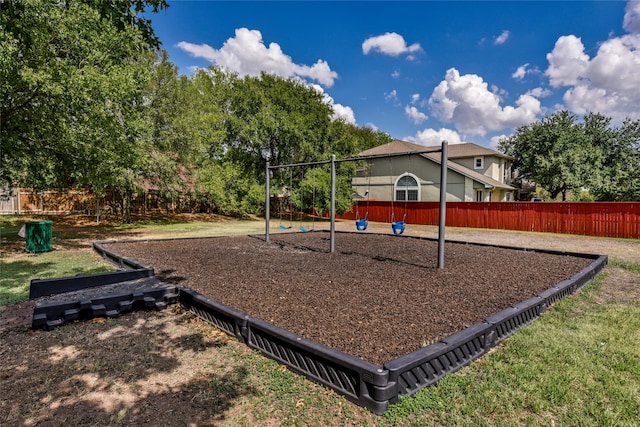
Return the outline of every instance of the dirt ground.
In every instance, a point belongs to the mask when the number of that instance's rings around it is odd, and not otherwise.
[[[213,299],[301,336],[381,366],[385,363],[452,334],[539,293],[570,277],[591,263],[590,259],[476,245],[447,243],[445,247],[445,269],[437,270],[437,241],[373,234],[336,233],[335,253],[329,253],[329,232],[273,234],[269,244],[261,237],[241,236],[115,244],[109,244],[106,248],[154,267],[156,274],[163,282],[193,289]]]
[[[247,348],[176,307],[160,312],[138,312],[113,320],[96,319],[90,322],[69,324],[52,332],[30,331],[31,303],[21,304],[1,308],[0,319],[0,425],[14,426],[111,425],[280,425],[282,421],[277,411],[258,420],[250,417],[265,410],[262,406],[277,405],[272,402],[250,403],[267,393],[287,394],[257,387],[250,378],[261,374]],[[636,241],[494,230],[448,229],[447,239],[560,250],[606,254],[612,259],[637,263],[640,258],[640,242]],[[599,302],[636,303],[640,298],[640,274],[614,267],[606,267],[604,281],[597,295]],[[350,415],[344,419],[345,407],[331,402],[325,409],[329,417],[317,423],[325,425],[372,424],[376,421],[366,411],[349,406]],[[436,228],[408,225],[406,234],[436,237]],[[97,238],[88,224],[86,240],[73,242],[74,249],[90,250],[90,243]],[[284,407],[304,409],[304,402],[296,399],[281,403]],[[388,224],[370,224],[370,231],[390,232]],[[311,399],[322,399],[324,388],[312,386]],[[167,268],[162,275],[179,279],[180,273]],[[338,223],[338,229],[353,231],[352,223]],[[283,252],[285,260],[294,261],[293,254]],[[251,362],[229,364],[229,360],[246,360]],[[397,264],[389,260],[379,260],[379,264]],[[367,250],[375,250],[377,246],[367,246]],[[420,272],[429,268],[422,266]]]

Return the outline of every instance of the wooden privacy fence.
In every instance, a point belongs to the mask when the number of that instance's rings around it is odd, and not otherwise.
[[[35,192],[29,189],[14,189],[10,192],[0,193],[0,214],[51,214],[80,213],[95,214],[98,208],[102,213],[118,213],[121,209],[119,203],[122,197],[110,191],[97,203],[95,194],[87,190],[53,191]],[[130,202],[130,208],[132,213],[144,213],[153,211],[160,212],[192,212],[197,210],[198,204],[187,194],[180,198],[172,199],[163,196],[154,191],[148,191],[140,194],[134,194]]]
[[[484,228],[574,234],[595,236],[640,239],[640,202],[455,202],[447,202],[446,226]],[[411,224],[437,225],[439,220],[439,202],[393,202],[393,210],[396,220],[402,220],[406,212],[406,223]],[[361,201],[351,211],[337,217],[355,220],[357,210],[361,219],[368,213],[369,221],[391,222],[392,203],[387,201]]]

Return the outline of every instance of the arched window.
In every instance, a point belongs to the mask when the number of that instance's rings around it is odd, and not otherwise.
[[[418,182],[417,178],[413,175],[408,173],[399,177],[395,185],[394,192],[396,201],[419,201],[420,188]]]

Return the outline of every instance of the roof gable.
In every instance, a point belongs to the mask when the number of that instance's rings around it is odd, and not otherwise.
[[[440,146],[427,146],[396,139],[389,143],[381,145],[359,153],[359,156],[367,156],[391,154],[397,154],[416,151],[424,151],[432,148],[435,150]],[[471,158],[481,156],[492,156],[509,159],[512,159],[512,157],[498,151],[483,147],[473,143],[465,143],[461,144],[448,144],[448,158],[453,159],[470,157]]]
[[[484,156],[491,156],[503,158],[512,159],[512,157],[498,151],[494,150],[484,147],[478,145],[474,143],[465,143],[463,144],[452,144],[448,146],[448,158],[460,158]]]

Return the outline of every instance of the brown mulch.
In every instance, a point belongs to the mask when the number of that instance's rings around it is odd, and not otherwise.
[[[110,244],[111,249],[155,268],[156,275],[166,283],[189,287],[211,298],[299,335],[373,363],[379,365],[443,338],[541,292],[568,278],[589,264],[591,260],[578,257],[449,242],[445,246],[445,269],[437,270],[437,242],[389,235],[337,233],[335,253],[329,253],[328,232],[272,234],[270,244],[262,238],[245,236]]]

